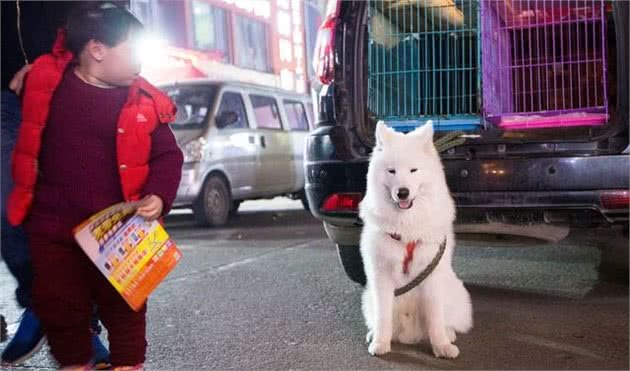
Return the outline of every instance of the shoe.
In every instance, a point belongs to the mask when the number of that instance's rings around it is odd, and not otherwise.
[[[108,350],[101,341],[98,335],[94,334],[92,337],[92,342],[94,353],[94,369],[99,370],[107,369],[111,367],[110,354]]]
[[[113,371],[143,371],[144,369],[144,365],[142,364],[137,364],[139,365],[131,366],[121,366],[113,368]]]
[[[0,315],[0,343],[6,341],[8,337],[7,325],[5,320],[4,317],[5,316]]]
[[[26,309],[24,312],[17,330],[15,334],[7,346],[2,353],[1,358],[1,362],[3,366],[16,366],[21,364],[30,358],[41,349],[45,341],[40,322],[35,315],[30,309]]]

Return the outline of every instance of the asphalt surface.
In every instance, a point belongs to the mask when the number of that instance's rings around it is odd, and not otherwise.
[[[360,306],[361,287],[347,279],[339,263],[334,247],[327,239],[319,222],[300,209],[300,202],[278,200],[243,203],[241,214],[224,229],[204,229],[196,227],[191,215],[184,212],[168,217],[167,228],[183,252],[184,259],[152,296],[149,304],[147,369],[164,370],[189,369],[568,369],[628,369],[628,278],[626,274],[614,275],[601,263],[607,260],[600,247],[603,240],[607,245],[616,236],[586,231],[556,245],[521,239],[492,238],[460,240],[454,263],[456,270],[465,281],[473,299],[475,327],[469,334],[459,336],[460,358],[450,361],[433,358],[428,344],[413,346],[394,345],[392,353],[380,359],[368,355]],[[8,319],[10,332],[15,331],[20,312],[13,301],[14,284],[5,266],[0,263],[0,312]],[[54,363],[45,349],[19,368],[28,369],[53,368]],[[627,237],[616,239],[627,248]]]

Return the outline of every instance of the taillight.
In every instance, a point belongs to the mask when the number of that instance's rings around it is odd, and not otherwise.
[[[340,0],[329,0],[328,3],[325,17],[319,29],[317,37],[313,59],[313,67],[321,83],[326,85],[331,83],[334,78],[334,50],[335,30],[339,14],[340,4]]]
[[[320,210],[325,213],[340,213],[357,212],[358,210],[359,204],[363,197],[362,193],[336,193],[329,196],[324,202]]]
[[[603,191],[600,196],[601,203],[604,208],[608,210],[619,209],[628,209],[630,206],[630,191],[626,190],[619,190],[617,191]]]

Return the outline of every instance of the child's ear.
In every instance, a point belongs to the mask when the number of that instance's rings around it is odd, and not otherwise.
[[[84,50],[87,55],[93,60],[100,63],[105,57],[109,49],[106,45],[101,42],[91,39],[86,45]]]

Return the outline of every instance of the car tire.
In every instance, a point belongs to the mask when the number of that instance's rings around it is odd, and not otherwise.
[[[195,218],[200,225],[210,227],[220,227],[226,224],[233,206],[229,189],[226,181],[221,175],[211,175],[205,182],[201,193],[193,206],[193,213]]]
[[[364,269],[362,257],[358,246],[353,246],[337,245],[338,256],[347,276],[353,281],[362,285],[365,286],[367,280]]]
[[[241,200],[236,200],[232,202],[232,207],[230,211],[229,216],[232,217],[236,216],[238,214],[238,210],[243,201]]]
[[[601,277],[610,281],[623,283],[627,283],[630,270],[629,265],[628,234],[628,225],[623,226],[615,226],[612,228],[592,233],[597,235],[596,240],[601,251],[599,272]]]
[[[310,207],[306,194],[304,190],[302,190],[300,194],[300,200],[302,204],[305,211],[310,211]]]

